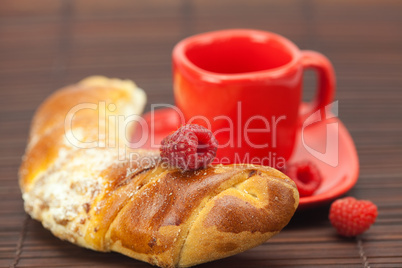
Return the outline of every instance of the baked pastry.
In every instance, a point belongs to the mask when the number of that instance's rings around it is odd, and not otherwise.
[[[195,171],[184,172],[161,165],[158,151],[129,149],[126,130],[134,128],[127,123],[136,121],[145,103],[145,94],[131,82],[101,77],[91,77],[55,92],[39,108],[34,117],[27,147],[20,170],[20,185],[23,195],[25,209],[33,218],[38,220],[57,237],[87,248],[99,251],[115,251],[160,267],[187,267],[239,253],[264,242],[277,233],[288,223],[298,206],[299,196],[293,181],[279,171],[268,167],[251,165],[218,165]]]

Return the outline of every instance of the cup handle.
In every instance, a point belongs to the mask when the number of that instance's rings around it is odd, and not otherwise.
[[[325,56],[320,53],[313,51],[302,51],[302,63],[303,69],[312,69],[316,71],[318,75],[318,90],[313,100],[301,111],[300,118],[300,123],[303,124],[308,117],[315,112],[320,109],[324,108],[333,101],[335,90],[335,74],[331,63]]]

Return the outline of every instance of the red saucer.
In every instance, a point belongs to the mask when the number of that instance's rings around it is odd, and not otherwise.
[[[317,121],[303,128],[301,128],[299,132],[295,150],[289,162],[297,162],[307,160],[312,161],[319,169],[323,177],[323,181],[320,187],[312,196],[300,198],[299,208],[305,208],[327,203],[336,198],[344,194],[354,186],[358,179],[359,167],[359,163],[356,149],[352,139],[349,133],[341,121],[330,113],[327,114],[324,119],[316,118],[321,114],[317,114],[315,118],[311,118],[310,122]],[[147,149],[156,149],[163,138],[178,128],[183,122],[176,111],[168,108],[155,111],[153,115],[150,113],[143,115],[146,123],[144,127],[138,126],[133,137],[133,141],[140,141],[143,136],[150,137],[145,144],[139,142],[132,147]],[[150,125],[153,120],[154,124]]]

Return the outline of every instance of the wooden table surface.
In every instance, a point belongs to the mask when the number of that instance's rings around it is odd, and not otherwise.
[[[36,107],[55,89],[93,74],[134,79],[140,87],[144,88],[148,96],[147,111],[152,103],[173,103],[171,71],[171,51],[175,43],[187,36],[206,31],[229,28],[252,28],[276,32],[289,38],[301,48],[321,51],[333,62],[337,75],[337,91],[336,98],[339,102],[339,116],[350,132],[356,144],[361,165],[358,183],[347,195],[371,200],[378,205],[379,215],[376,223],[368,232],[355,239],[344,239],[336,235],[327,218],[328,205],[298,213],[284,231],[267,243],[236,256],[200,266],[210,267],[402,267],[402,1],[335,0],[331,1],[306,1],[286,0],[282,1],[198,0],[160,0],[142,1],[120,0],[77,0],[73,1],[45,0],[1,0],[0,5],[0,192],[0,267],[150,267],[143,263],[115,253],[104,254],[80,248],[55,238],[37,222],[31,219],[25,214],[17,179],[17,172],[26,143],[30,122]],[[315,85],[315,76],[308,71],[305,76],[305,99],[311,98]]]

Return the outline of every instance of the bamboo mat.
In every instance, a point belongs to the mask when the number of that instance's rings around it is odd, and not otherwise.
[[[99,253],[77,247],[54,237],[38,223],[25,215],[17,180],[17,172],[24,149],[33,112],[40,102],[55,89],[93,74],[133,79],[147,92],[149,104],[154,103],[174,103],[171,82],[171,51],[175,43],[189,35],[212,30],[228,28],[254,28],[276,32],[294,41],[300,48],[320,51],[330,58],[336,70],[338,87],[336,98],[339,102],[339,116],[350,132],[357,146],[361,167],[358,184],[347,194],[362,199],[370,199],[379,206],[379,216],[377,222],[367,233],[355,239],[343,239],[337,236],[327,220],[328,206],[298,213],[284,231],[265,244],[236,256],[200,266],[205,267],[402,267],[402,1],[339,0],[335,1],[296,1],[184,0],[180,1],[82,0],[69,1],[47,0],[1,0],[0,5],[0,158],[0,267],[151,267],[146,264],[115,253]],[[312,98],[315,85],[314,74],[306,72],[304,99]]]

